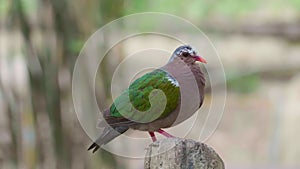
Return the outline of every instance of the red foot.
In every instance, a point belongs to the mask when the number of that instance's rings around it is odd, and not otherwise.
[[[149,132],[150,135],[153,142],[157,141],[156,137],[154,133],[155,132]]]
[[[161,129],[160,129],[156,132],[158,132],[163,135],[169,138],[172,137],[170,138],[174,138],[174,136]]]

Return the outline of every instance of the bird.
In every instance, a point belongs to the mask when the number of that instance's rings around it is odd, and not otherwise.
[[[205,59],[197,54],[195,50],[189,45],[181,45],[175,49],[167,63],[163,66],[143,75],[132,83],[115,99],[111,106],[103,111],[102,116],[104,120],[99,123],[98,125],[105,128],[103,130],[97,138],[90,146],[87,151],[92,150],[93,153],[97,151],[102,145],[106,144],[123,133],[130,129],[145,131],[149,133],[153,142],[157,141],[155,134],[157,132],[167,137],[175,137],[162,129],[167,128],[177,125],[190,117],[200,108],[203,103],[204,99],[205,75],[202,71],[200,66],[197,62],[207,63]]]

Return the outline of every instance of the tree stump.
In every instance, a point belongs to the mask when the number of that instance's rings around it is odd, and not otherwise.
[[[224,163],[220,157],[212,148],[207,146],[206,144],[187,139],[175,138],[167,138],[169,139],[160,140],[153,143],[148,146],[144,164],[144,169],[224,169]]]

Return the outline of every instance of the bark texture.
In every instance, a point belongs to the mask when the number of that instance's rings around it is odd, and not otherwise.
[[[206,144],[187,139],[175,138],[170,138],[168,139],[160,140],[153,143],[148,146],[144,164],[144,169],[224,169],[225,167],[223,162],[219,155],[210,147],[209,148]]]

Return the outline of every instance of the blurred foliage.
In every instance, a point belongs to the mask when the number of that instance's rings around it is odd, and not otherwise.
[[[204,19],[208,17],[215,16],[219,16],[233,18],[238,18],[246,15],[252,12],[256,9],[260,8],[264,6],[270,6],[270,8],[275,10],[279,9],[279,10],[283,7],[289,7],[292,9],[298,10],[300,7],[300,0],[292,0],[288,1],[280,0],[271,1],[265,4],[258,0],[241,1],[239,0],[218,0],[220,1],[212,0],[192,0],[187,2],[178,0],[154,1],[144,1],[135,0],[131,1],[125,1],[125,14],[132,14],[138,12],[165,12],[177,15],[188,17],[194,20]]]
[[[252,11],[253,9],[258,7],[258,0],[241,1],[237,0],[221,0],[214,4],[214,10],[218,13],[222,15],[233,17],[238,17],[247,13],[248,12]]]
[[[232,90],[241,93],[249,93],[253,92],[259,87],[260,83],[260,76],[257,74],[256,73],[244,75],[238,75],[235,73],[227,73],[227,86],[229,90]]]
[[[8,13],[9,7],[9,1],[7,0],[1,0],[0,3],[0,17],[2,17],[6,14]]]
[[[83,46],[85,42],[83,39],[73,39],[68,45],[69,50],[74,53],[79,53]]]
[[[25,14],[29,15],[27,14],[32,14],[36,13],[39,8],[40,2],[41,1],[35,0],[21,0],[22,5],[23,3],[23,7]]]
[[[300,10],[300,0],[290,0],[289,3],[297,9]],[[285,0],[285,2],[286,2],[286,1]]]
[[[205,19],[206,17],[217,16],[221,16],[225,17],[234,18],[243,16],[252,12],[256,9],[260,8],[264,6],[268,6],[276,11],[281,9],[283,7],[288,7],[296,10],[300,9],[300,0],[291,0],[287,1],[281,0],[275,0],[271,2],[264,4],[257,0],[242,1],[238,0],[218,0],[220,1],[212,0],[192,0],[187,2],[179,0],[152,1],[148,0],[144,1],[136,0],[131,0],[133,1],[126,0],[110,1],[100,0],[99,7],[98,9],[100,13],[104,11],[109,17],[113,13],[118,12],[117,16],[121,16],[129,14],[140,12],[165,12],[186,17],[198,19]],[[24,5],[24,10],[26,14],[37,12],[40,1],[36,0],[21,0]],[[0,0],[0,16],[6,15],[9,9],[12,4],[10,0]],[[123,4],[124,10],[119,10],[120,5],[115,4]],[[105,19],[110,20],[116,19],[115,17],[110,17]],[[95,5],[99,2],[95,1]]]

